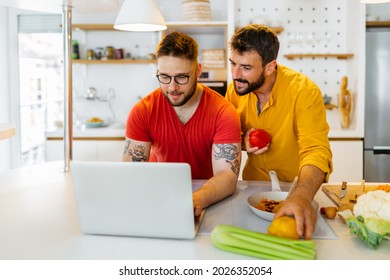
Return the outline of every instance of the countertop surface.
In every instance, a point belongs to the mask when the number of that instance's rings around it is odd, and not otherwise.
[[[0,238],[1,242],[0,259],[38,259],[42,260],[51,259],[74,259],[117,260],[121,259],[168,260],[178,259],[183,260],[249,260],[253,258],[223,251],[214,247],[208,234],[200,234],[193,240],[184,240],[88,235],[82,234],[79,227],[77,211],[70,174],[61,172],[63,161],[43,164],[11,170],[0,173]],[[390,259],[390,241],[384,241],[377,250],[373,250],[364,245],[360,239],[350,234],[348,229],[339,218],[325,221],[337,238],[315,239],[317,247],[317,259],[358,259],[362,260],[371,259]],[[242,203],[241,199],[245,198],[241,190],[248,188],[252,191],[266,191],[271,189],[271,182],[247,181],[239,181],[236,194],[208,208],[202,226],[220,223],[231,220],[235,213],[242,216],[236,218],[242,222],[257,218],[250,210],[235,211],[235,207],[239,207]],[[323,192],[319,191],[315,198],[321,207],[333,204]]]
[[[73,138],[81,137],[79,138],[88,137],[102,138],[121,137],[125,138],[125,129],[121,126],[112,125],[99,127],[87,127],[84,125],[80,126],[75,126],[73,130]],[[47,139],[54,138],[63,138],[64,133],[63,129],[57,129],[45,131],[45,136]]]
[[[100,127],[87,127],[84,125],[80,126],[74,126],[73,131],[73,137],[97,137],[95,138],[104,137],[125,137],[125,128],[121,126],[112,125]],[[359,139],[363,138],[359,134],[351,130],[334,128],[329,133],[329,137],[331,141],[333,137],[334,138]],[[44,133],[46,138],[59,137],[63,137],[64,132],[63,129],[57,129],[53,130],[48,130]]]

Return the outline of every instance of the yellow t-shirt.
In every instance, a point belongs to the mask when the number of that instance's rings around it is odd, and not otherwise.
[[[305,75],[278,64],[277,69],[277,76],[269,100],[264,106],[259,116],[257,112],[257,97],[253,92],[243,96],[236,95],[232,82],[227,89],[226,97],[236,108],[240,116],[242,131],[244,133],[251,128],[261,128],[270,133],[272,140],[269,150],[260,155],[248,154],[248,158],[243,171],[243,180],[269,180],[269,170],[275,170],[282,181],[292,181],[302,167],[306,165],[314,165],[326,173],[326,182],[333,168],[332,157],[328,136],[329,128],[326,119],[326,113],[320,89]]]

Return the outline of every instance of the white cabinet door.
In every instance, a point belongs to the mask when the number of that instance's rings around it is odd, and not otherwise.
[[[98,151],[97,145],[97,141],[87,140],[89,141],[73,141],[72,150],[72,158],[75,160],[92,160],[90,161],[98,160],[97,149]],[[46,149],[45,153],[46,157],[46,161],[64,160],[64,144],[62,140],[50,140],[46,142]]]
[[[73,150],[72,155],[74,160],[93,161],[121,161],[125,142],[124,141],[98,140],[84,140],[80,141],[73,141]],[[64,145],[62,140],[50,140],[46,142],[46,161],[64,160]]]
[[[360,182],[363,178],[363,141],[359,140],[354,141],[330,141],[331,148],[333,155],[333,171],[329,179],[330,182],[339,182],[343,181],[352,182]]]
[[[73,151],[72,155],[74,160],[89,161],[94,161],[98,160],[98,156],[97,151],[98,141],[90,140],[84,140],[80,141],[73,141]]]
[[[362,180],[363,176],[363,141],[359,140],[354,141],[330,141],[331,148],[333,155],[333,171],[329,179],[330,182],[342,182],[340,181],[358,182]],[[242,180],[242,171],[246,161],[247,157],[247,153],[244,151],[242,151],[242,160],[240,173],[239,180]]]
[[[63,141],[57,140],[49,140],[45,142],[45,160],[48,161],[54,161],[63,160],[64,158],[64,146]]]
[[[98,159],[96,160],[103,161],[122,161],[122,156],[124,148],[125,142],[126,141],[97,141],[97,149]]]

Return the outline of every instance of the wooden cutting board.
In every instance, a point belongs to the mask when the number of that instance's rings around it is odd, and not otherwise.
[[[339,207],[339,211],[349,209],[352,211],[357,199],[361,194],[366,193],[370,191],[376,190],[379,185],[389,185],[390,183],[364,183],[364,193],[361,182],[350,182],[352,183],[347,182],[346,194],[344,198],[340,200],[339,197],[341,193],[341,188],[342,184],[329,183],[321,185],[322,191],[334,202],[337,207]]]

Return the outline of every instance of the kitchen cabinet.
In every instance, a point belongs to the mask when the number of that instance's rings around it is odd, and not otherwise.
[[[119,136],[118,138],[112,138],[116,140],[104,140],[104,138],[99,139],[87,138],[84,139],[80,138],[73,141],[73,160],[94,161],[121,161],[124,147],[124,138],[122,140]],[[47,140],[45,144],[46,152],[46,161],[50,161],[63,160],[64,158],[64,151],[63,153],[64,142],[61,140]]]
[[[329,182],[340,182],[344,181],[353,182],[360,182],[363,178],[363,140],[359,139],[343,140],[345,139],[335,139],[330,141],[330,144],[333,156],[333,171],[329,178]],[[248,157],[246,152],[242,150],[242,158],[241,167],[239,175],[239,180],[242,180],[242,171],[245,165],[245,163]]]

